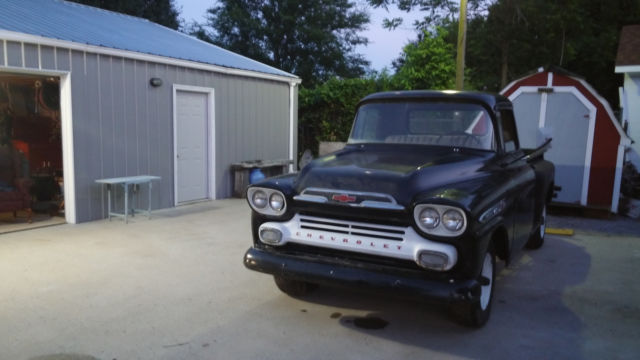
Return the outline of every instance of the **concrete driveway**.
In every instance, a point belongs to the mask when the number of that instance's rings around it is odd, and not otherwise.
[[[500,271],[492,317],[485,328],[473,331],[450,322],[443,307],[378,295],[323,288],[304,301],[292,299],[279,292],[269,276],[245,270],[241,259],[250,242],[249,209],[243,200],[222,200],[156,212],[151,221],[141,216],[128,225],[116,220],[52,227],[0,236],[0,359],[76,360],[87,359],[405,359],[445,358],[450,359],[636,359],[640,357],[640,238],[581,231],[572,237],[549,236],[543,249],[526,252],[511,268]],[[374,316],[389,322],[385,328],[374,330],[357,327],[357,317]]]

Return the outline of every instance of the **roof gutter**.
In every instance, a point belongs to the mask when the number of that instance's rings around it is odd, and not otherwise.
[[[65,48],[73,50],[94,53],[102,55],[115,56],[144,61],[203,70],[230,75],[262,79],[282,82],[299,84],[302,80],[297,77],[290,77],[248,70],[236,69],[220,66],[156,55],[148,54],[127,50],[117,49],[85,44],[64,40],[55,39],[23,33],[4,30],[0,30],[0,38],[9,41],[38,44],[48,46]]]
[[[619,65],[615,67],[615,73],[640,73],[640,65]]]

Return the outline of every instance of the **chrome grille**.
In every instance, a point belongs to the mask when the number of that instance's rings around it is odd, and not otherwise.
[[[367,237],[371,238],[398,241],[404,241],[405,228],[399,227],[361,223],[332,219],[320,218],[305,216],[300,216],[300,228],[304,229],[321,231]]]

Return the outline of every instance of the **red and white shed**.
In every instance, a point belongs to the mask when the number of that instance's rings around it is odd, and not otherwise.
[[[610,106],[584,79],[557,68],[544,70],[511,82],[501,93],[513,102],[521,148],[535,148],[539,141],[538,135],[541,129],[553,138],[552,147],[544,156],[556,166],[555,184],[561,187],[556,202],[608,209],[612,212],[617,213],[624,153],[626,148],[631,142],[614,116]]]

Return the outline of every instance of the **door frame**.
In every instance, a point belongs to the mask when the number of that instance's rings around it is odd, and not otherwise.
[[[0,72],[29,75],[59,77],[61,133],[61,146],[63,166],[64,186],[65,221],[70,224],[77,224],[76,209],[75,182],[74,153],[73,122],[71,81],[71,71],[44,70],[20,68],[8,66],[0,66]]]
[[[178,206],[178,173],[177,150],[178,145],[177,134],[177,95],[178,91],[193,92],[207,95],[207,118],[206,122],[208,130],[207,133],[207,147],[208,183],[207,195],[208,199],[216,199],[216,183],[215,158],[216,154],[215,150],[216,146],[215,139],[215,99],[214,88],[185,85],[173,84],[172,90],[173,114],[173,144],[174,182],[174,187],[173,200],[174,206]]]
[[[552,90],[552,93],[571,93],[588,109],[589,113],[588,135],[584,163],[584,169],[582,181],[582,189],[580,205],[587,206],[592,155],[594,139],[595,124],[597,109],[575,86],[551,86],[552,80],[552,75],[550,72],[548,83],[546,88]],[[542,92],[540,108],[539,128],[543,128],[546,122],[547,102],[548,92]],[[509,100],[513,102],[513,100],[523,93],[537,93],[542,86],[521,86],[509,96]]]

